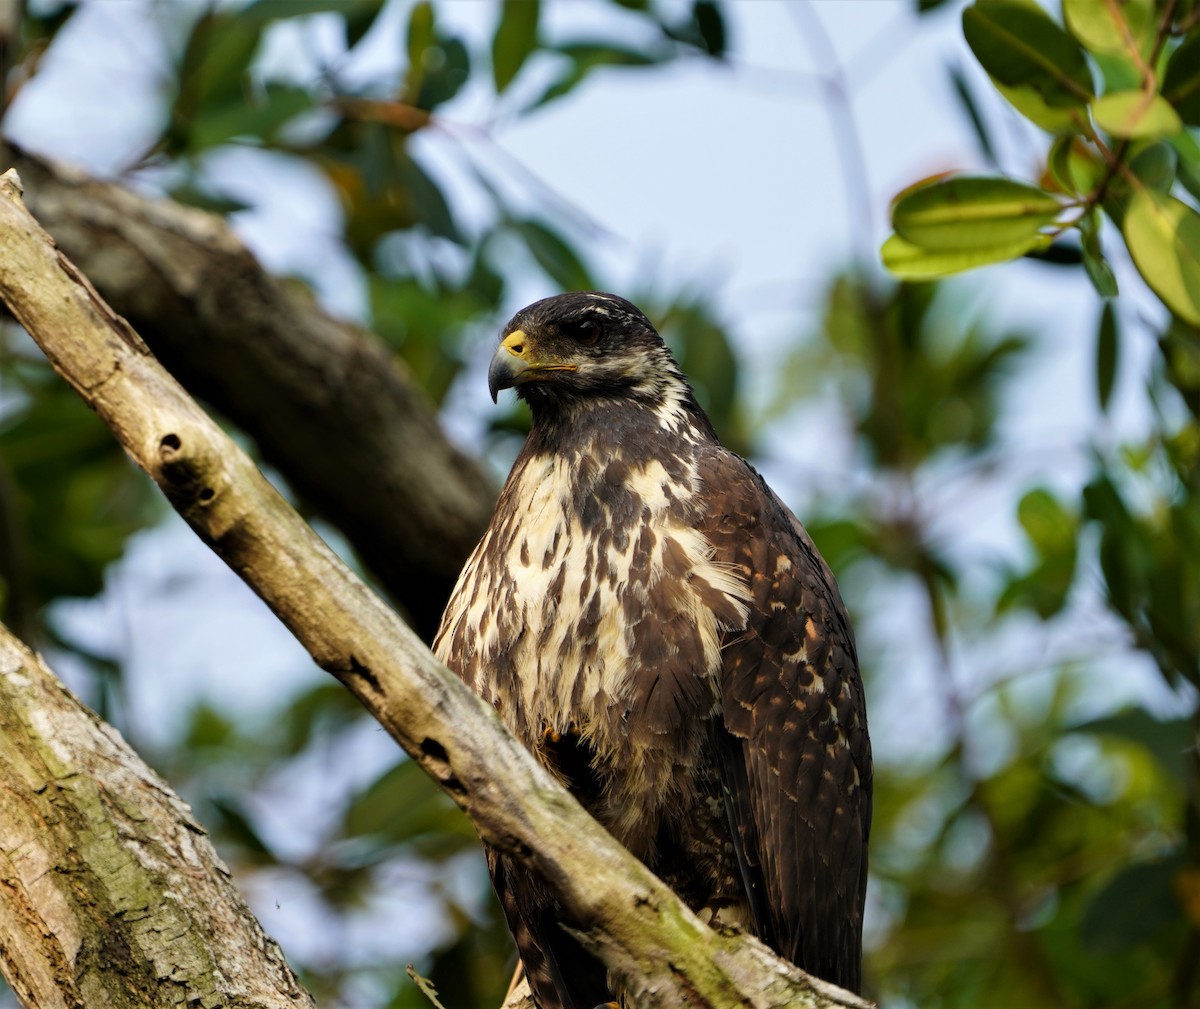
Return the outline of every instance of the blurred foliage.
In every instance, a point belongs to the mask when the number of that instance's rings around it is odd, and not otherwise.
[[[1056,240],[1075,262],[1081,260],[1101,297],[1117,295],[1113,273],[1098,240],[1103,216],[1113,224],[1147,285],[1184,324],[1200,328],[1200,213],[1193,202],[1200,198],[1200,148],[1191,127],[1200,126],[1200,29],[1192,2],[1155,3],[1151,0],[1062,0],[1062,24],[1030,0],[975,0],[962,13],[963,32],[973,54],[996,88],[1019,114],[1051,135],[1040,176],[1029,184],[998,176],[946,176],[918,182],[897,196],[892,207],[893,234],[883,246],[883,260],[896,275],[911,279],[930,279],[1047,250]],[[996,148],[961,74],[955,84],[985,153]],[[1078,247],[1061,242],[1078,232]]]
[[[1008,106],[1048,136],[1041,170],[1027,182],[995,175],[946,174],[909,186],[892,203],[893,234],[883,246],[883,262],[899,277],[919,282],[1023,256],[1083,272],[1101,300],[1096,331],[1094,387],[1100,413],[1111,412],[1125,333],[1111,243],[1119,241],[1160,305],[1137,320],[1139,330],[1158,325],[1161,357],[1143,389],[1152,423],[1134,445],[1093,445],[1092,475],[1073,492],[1044,486],[1027,489],[1014,508],[1029,554],[1024,564],[1004,563],[989,620],[998,628],[1023,618],[1062,623],[1085,595],[1097,594],[1135,648],[1150,657],[1179,701],[1179,718],[1135,708],[1074,725],[1065,697],[1086,690],[1088,662],[1065,664],[1054,672],[1055,699],[1033,710],[1010,709],[1005,721],[1020,740],[1000,766],[980,775],[971,704],[952,706],[959,743],[947,758],[965,801],[939,814],[934,838],[952,837],[967,816],[973,820],[979,859],[966,875],[971,911],[961,922],[980,944],[966,961],[922,960],[920,934],[945,922],[926,906],[902,909],[901,942],[884,946],[900,975],[909,954],[907,995],[914,1004],[1200,1006],[1200,902],[1200,788],[1195,687],[1200,686],[1200,440],[1195,351],[1200,333],[1200,149],[1196,141],[1200,84],[1200,11],[1190,2],[1061,0],[1061,18],[1025,0],[976,0],[962,9],[962,30],[971,53]],[[951,82],[986,161],[998,166],[1005,152],[982,93],[956,68]],[[934,622],[945,668],[967,627],[961,617],[952,627]],[[947,612],[959,603],[943,584],[928,587],[931,613]],[[914,895],[907,866],[891,880],[900,901]],[[946,852],[921,852],[931,870],[945,872]],[[984,696],[993,713],[1006,694],[995,689]]]
[[[657,68],[686,57],[722,59],[726,44],[723,14],[710,0],[687,4],[613,3],[614,17],[643,25],[641,48],[612,37],[547,38],[537,0],[498,3],[489,45],[481,49],[448,28],[438,5],[422,1],[406,6],[396,69],[359,81],[355,53],[390,12],[384,0],[254,0],[248,3],[168,6],[157,20],[174,60],[164,93],[160,134],[130,170],[167,180],[167,195],[208,210],[233,214],[246,204],[215,182],[207,158],[232,145],[290,158],[317,169],[341,202],[344,247],[362,271],[371,328],[402,357],[435,401],[443,399],[462,367],[463,344],[510,306],[514,261],[548,288],[588,288],[596,285],[570,216],[529,210],[545,202],[543,191],[517,200],[495,167],[470,160],[466,166],[488,211],[468,221],[448,182],[431,169],[414,140],[423,133],[453,134],[441,111],[468,87],[491,89],[496,106],[517,117],[565,97],[609,68]],[[265,721],[201,702],[177,748],[140,748],[190,800],[251,893],[299,887],[314,901],[331,935],[380,910],[389,893],[419,894],[441,911],[415,967],[432,981],[448,1009],[499,1004],[516,960],[502,919],[490,900],[479,844],[467,819],[414,765],[396,757],[371,780],[344,790],[319,823],[305,828],[306,852],[299,856],[269,828],[268,809],[281,781],[323,768],[366,730],[363,713],[341,687],[331,683],[291,698]],[[24,336],[11,327],[0,330],[0,617],[25,639],[70,650],[96,675],[92,703],[120,723],[120,664],[60,635],[54,601],[97,595],[132,534],[165,514],[146,479],[131,468],[102,423],[57,379]],[[383,941],[365,951],[326,949],[314,958],[291,957],[315,995],[325,1004],[428,1005]],[[717,424],[734,435],[737,365],[726,332],[699,301],[659,298],[659,313],[692,368]],[[277,77],[260,70],[271,34],[316,16],[339,26],[341,51],[318,66],[300,52]],[[77,9],[71,3],[31,5],[7,99],[14,100]],[[512,412],[494,423],[498,433],[525,423]]]
[[[1011,136],[991,126],[1001,100],[1050,135],[1033,179],[954,175],[920,182],[897,197],[884,259],[903,282],[883,282],[866,263],[827,278],[817,322],[783,349],[767,396],[747,401],[736,337],[705,292],[633,290],[678,355],[727,443],[750,455],[816,403],[834,402],[861,480],[815,491],[804,515],[854,609],[871,694],[898,693],[939,731],[901,761],[879,746],[866,993],[889,1007],[1200,1006],[1200,779],[1197,775],[1195,689],[1200,683],[1200,347],[1196,200],[1200,191],[1200,10],[1193,0],[1064,0],[1061,18],[1026,0],[913,0],[922,19],[961,15],[965,41],[1002,99],[961,67],[950,79],[986,163],[1001,164]],[[456,35],[441,3],[404,4],[394,70],[362,76],[355,62],[396,8],[379,0],[254,0],[248,3],[171,6],[162,24],[174,61],[164,87],[160,133],[132,169],[151,169],[175,199],[229,214],[244,206],[210,171],[210,154],[237,145],[313,167],[341,202],[343,247],[361,272],[369,325],[410,366],[436,402],[444,402],[475,334],[495,328],[517,282],[533,274],[544,288],[601,287],[578,216],[523,176],[524,193],[495,161],[458,147],[460,180],[429,156],[428,137],[455,144],[454,100],[482,94],[495,116],[524,117],[609,73],[648,74],[687,59],[733,61],[736,50],[719,3],[618,0],[601,4],[613,28],[567,39],[551,36],[538,0],[495,2],[485,45]],[[276,893],[300,893],[328,939],[321,950],[288,954],[324,1005],[426,1006],[386,944],[338,942],[404,904],[431,921],[415,963],[451,1009],[497,1005],[514,963],[468,821],[406,760],[359,769],[356,749],[373,728],[339,686],[307,688],[266,716],[247,716],[234,702],[197,704],[175,747],[142,749],[189,799],[260,908]],[[56,633],[55,603],[96,594],[133,533],[159,520],[164,510],[97,421],[52,375],[24,336],[0,328],[0,616],[26,639],[71,650],[107,686],[92,699],[119,720],[121,664]],[[1152,421],[1134,444],[1095,440],[1088,476],[1076,484],[1050,466],[1015,477],[1006,432],[1016,409],[1013,391],[1057,334],[997,330],[960,290],[928,280],[1017,256],[1086,274],[1099,295],[1092,380],[1099,413],[1110,416],[1117,393],[1139,397]],[[1112,244],[1122,243],[1171,318],[1157,334],[1157,365],[1132,391],[1121,352],[1145,328]],[[1102,673],[1142,662],[1159,669],[1176,702],[1097,712]],[[32,4],[7,92],[16,97],[74,13],[71,4]],[[273,37],[311,17],[336,26],[337,50],[268,72],[262,55]],[[988,518],[970,511],[1002,511],[1012,523],[1014,546],[982,557],[966,543]],[[313,788],[321,812],[279,827],[287,794]],[[515,408],[491,422],[497,439],[526,424]]]

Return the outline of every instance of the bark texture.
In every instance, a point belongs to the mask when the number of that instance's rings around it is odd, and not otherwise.
[[[134,460],[152,476],[193,529],[262,597],[322,666],[340,679],[403,747],[462,806],[486,841],[531,864],[556,890],[582,941],[613,970],[639,1009],[864,1007],[860,998],[809,977],[751,938],[713,932],[701,923],[666,886],[612,839],[502,726],[495,712],[439,663],[408,627],[351,573],[281,498],[250,461],[161,368],[126,322],[114,314],[20,204],[14,175],[0,179],[0,295],[61,373],[109,425]]]
[[[486,527],[497,491],[478,463],[451,446],[439,427],[433,405],[377,336],[325,314],[303,290],[266,273],[222,218],[163,199],[152,199],[0,143],[0,168],[15,166],[29,188],[29,208],[118,313],[128,319],[168,370],[195,395],[207,401],[254,438],[266,460],[279,469],[304,500],[345,534],[367,567],[405,610],[421,636],[430,639],[462,564]]]
[[[121,737],[70,694],[36,656],[0,626],[0,966],[8,983],[25,1005],[44,1008],[169,1006],[250,1009],[313,1007],[273,940],[266,936],[231,884],[227,870],[188,808],[137,756]]]

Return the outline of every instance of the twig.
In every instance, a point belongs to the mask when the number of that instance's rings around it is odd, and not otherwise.
[[[432,1004],[437,1009],[445,1009],[438,997],[437,991],[432,982],[418,973],[413,964],[408,964],[405,969],[407,974],[421,992]]]
[[[826,64],[823,75],[827,100],[826,109],[843,171],[843,182],[848,219],[860,270],[875,261],[873,219],[867,162],[844,69],[838,61],[832,41],[810,0],[787,6],[793,17],[803,22],[801,35],[814,58]]]

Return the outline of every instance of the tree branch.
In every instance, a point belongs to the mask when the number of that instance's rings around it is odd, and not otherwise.
[[[21,204],[14,172],[0,178],[0,295],[60,373],[110,426],[131,457],[152,477],[192,528],[261,596],[321,665],[345,684],[403,747],[464,808],[484,840],[526,862],[556,890],[573,930],[627,988],[631,1003],[641,1009],[855,1007],[869,1005],[857,997],[804,974],[753,939],[707,929],[647,868],[616,843],[504,728],[495,712],[436,660],[407,626],[339,562],[242,453],[160,366],[128,324],[110,309]]]
[[[463,562],[483,532],[495,500],[495,487],[480,465],[453,447],[439,428],[434,407],[404,368],[375,335],[326,315],[305,293],[266,273],[222,218],[163,199],[152,199],[0,143],[0,165],[15,165],[31,189],[30,209],[121,316],[127,317],[168,370],[195,395],[206,400],[255,439],[265,459],[279,469],[304,500],[344,533],[367,567],[403,607],[422,636],[430,639]]]
[[[121,1009],[154,1005],[225,1006],[245,1009],[314,1009],[314,1003],[295,978],[277,945],[264,932],[233,887],[228,871],[186,805],[138,758],[121,737],[69,693],[41,661],[0,624],[0,969],[23,1004],[51,1009],[101,1005]]]

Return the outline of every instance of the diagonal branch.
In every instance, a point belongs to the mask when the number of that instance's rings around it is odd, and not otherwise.
[[[169,371],[195,395],[204,399],[255,439],[265,459],[278,469],[302,498],[346,535],[367,568],[405,609],[419,633],[430,638],[462,564],[482,533],[495,500],[495,488],[481,466],[451,445],[439,428],[434,407],[410,375],[375,335],[326,315],[304,292],[266,273],[222,218],[163,199],[153,199],[0,143],[0,165],[15,165],[31,189],[31,210],[119,314],[129,320]]]
[[[349,571],[274,490],[244,453],[207,417],[155,360],[128,324],[111,310],[23,207],[15,172],[0,177],[0,297],[41,346],[52,364],[113,430],[129,455],[150,475],[193,529],[261,596],[321,665],[346,685],[402,746],[468,814],[484,840],[526,862],[553,887],[579,935],[627,988],[633,1006],[672,1009],[739,1006],[751,1009],[866,1007],[868,1002],[806,975],[753,939],[711,931],[659,880],[611,838],[502,726],[495,712],[436,660],[411,630]]]

